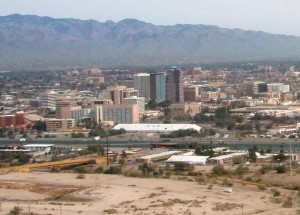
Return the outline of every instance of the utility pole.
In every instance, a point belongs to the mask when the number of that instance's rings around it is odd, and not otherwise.
[[[290,163],[290,176],[292,176],[292,159],[291,146],[291,142],[289,142],[289,146],[290,156],[290,161],[289,159]]]
[[[108,140],[109,132],[106,132],[106,154],[107,162],[107,166],[109,166],[109,151]]]
[[[243,211],[244,206],[242,202],[242,215],[244,214]]]

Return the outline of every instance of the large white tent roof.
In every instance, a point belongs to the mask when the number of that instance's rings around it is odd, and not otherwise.
[[[131,131],[150,132],[170,132],[182,129],[193,129],[197,131],[201,131],[201,127],[194,124],[117,124],[113,129],[115,130],[120,129],[124,129],[127,131]]]
[[[166,162],[176,163],[177,162],[193,164],[200,164],[204,165],[206,162],[206,160],[210,157],[206,156],[193,156],[177,155],[172,155]]]

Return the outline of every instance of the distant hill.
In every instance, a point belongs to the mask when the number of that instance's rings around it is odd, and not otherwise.
[[[228,29],[205,25],[189,25],[159,26],[133,19],[126,19],[116,23],[111,21],[103,23],[94,20],[56,19],[45,17],[21,15],[0,16],[0,69],[35,67],[39,68],[63,66],[83,66],[96,65],[101,67],[128,65],[138,66],[161,65],[189,63],[222,62],[298,58],[300,57],[300,37],[293,36],[277,35],[254,31],[246,31],[239,29]]]

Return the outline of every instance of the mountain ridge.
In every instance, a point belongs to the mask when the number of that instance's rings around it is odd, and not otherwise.
[[[188,24],[166,25],[156,25],[135,19],[125,19],[118,22],[109,21],[101,22],[92,19],[88,20],[80,20],[71,18],[61,19],[31,15],[12,14],[8,16],[0,16],[0,69],[23,68],[27,66],[38,67],[42,64],[46,67],[61,66],[93,66],[110,67],[123,65],[142,66],[152,66],[173,64],[192,63],[198,64],[209,62],[230,62],[296,58],[300,58],[300,37],[267,33],[260,31],[247,31],[240,29],[221,28],[213,25],[194,25]]]

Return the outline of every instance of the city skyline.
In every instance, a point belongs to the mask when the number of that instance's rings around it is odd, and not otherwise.
[[[262,1],[256,0],[249,1],[227,0],[222,1],[216,0],[191,0],[187,1],[177,0],[169,0],[161,1],[157,0],[149,1],[125,0],[115,0],[111,1],[107,0],[98,1],[92,0],[85,1],[77,0],[63,0],[43,1],[30,0],[26,1],[14,0],[0,0],[0,4],[3,5],[0,9],[0,15],[3,16],[16,13],[20,14],[29,15],[49,16],[55,18],[73,18],[86,20],[93,19],[102,22],[109,20],[116,22],[127,18],[131,18],[159,25],[192,24],[197,24],[214,25],[226,28],[240,28],[246,30],[264,31],[270,33],[292,35],[300,36],[300,30],[297,25],[297,20],[300,20],[300,16],[297,9],[300,7],[300,2],[293,0],[266,0]]]

